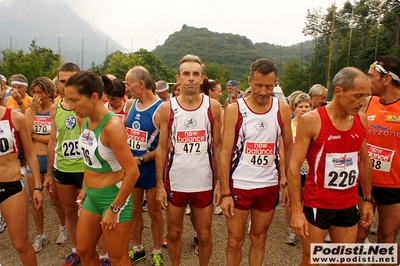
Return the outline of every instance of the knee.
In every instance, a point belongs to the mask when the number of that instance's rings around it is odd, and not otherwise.
[[[77,242],[77,254],[82,258],[92,258],[95,251],[95,249],[82,246],[81,244],[80,246],[78,240]]]
[[[369,228],[364,228],[360,226],[358,226],[357,234],[357,238],[356,242],[359,243],[365,242],[364,241],[367,236],[368,236],[369,232]]]
[[[131,261],[129,259],[123,258],[112,256],[110,256],[110,261],[112,265],[116,266],[125,265],[129,265],[127,264],[131,265]]]
[[[382,226],[379,226],[378,229],[378,242],[385,243],[394,243],[396,238],[397,232],[395,229]]]
[[[134,208],[132,214],[132,219],[135,220],[142,219],[142,211],[141,207],[140,209],[138,208]]]
[[[182,229],[173,228],[168,231],[168,241],[178,241],[181,237],[182,233]]]
[[[150,209],[149,207],[148,213],[152,221],[159,221],[161,220],[162,222],[162,214],[161,209]]]
[[[27,239],[24,241],[13,241],[13,245],[16,251],[20,254],[25,254],[32,246],[32,244]]]
[[[244,243],[245,238],[244,237],[244,236],[233,235],[229,235],[228,237],[228,241],[227,246],[228,251],[236,251],[241,248]]]
[[[78,219],[78,208],[75,204],[74,206],[63,206],[66,219],[70,220],[71,219],[75,218]]]
[[[52,198],[52,202],[54,206],[54,207],[58,209],[63,208],[59,199],[57,198]]]
[[[203,243],[204,244],[209,244],[211,241],[211,231],[209,230],[205,230],[202,232],[197,233],[197,235],[199,242]]]
[[[254,246],[260,246],[261,248],[265,247],[265,243],[267,236],[266,232],[263,232],[259,234],[254,234],[254,232],[250,232],[250,236],[251,244]]]

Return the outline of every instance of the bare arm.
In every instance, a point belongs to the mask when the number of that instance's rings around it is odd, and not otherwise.
[[[291,152],[292,154],[293,146],[293,139],[291,127],[291,111],[290,106],[286,103],[282,101],[280,101],[280,108],[281,116],[283,124],[281,135],[283,141],[284,147],[284,158],[285,162],[286,172],[287,174],[287,168],[290,164]]]
[[[54,103],[50,108],[50,115],[51,125],[50,138],[47,147],[47,168],[46,179],[44,183],[44,188],[47,193],[52,193],[51,189],[53,180],[53,168],[55,156],[55,150],[57,142],[57,138],[56,136],[57,130],[55,122],[55,116],[57,108],[57,103]]]
[[[125,127],[127,124],[127,118],[131,108],[132,108],[132,105],[134,101],[135,100],[131,99],[127,101],[126,104],[125,114],[123,123]]]
[[[233,149],[236,130],[236,125],[238,117],[238,113],[237,102],[228,106],[225,111],[224,120],[224,126],[222,142],[220,156],[219,171],[221,179],[221,192],[222,202],[221,206],[223,213],[227,218],[231,218],[234,214],[234,206],[233,199],[230,195],[229,179],[231,162],[230,162]]]
[[[168,123],[170,112],[170,102],[164,102],[159,109],[160,117],[160,122],[159,126],[160,130],[159,139],[158,145],[156,151],[156,163],[157,185],[157,194],[156,198],[159,203],[163,209],[167,209],[168,204],[166,192],[164,186],[164,174],[166,161],[168,154],[168,142],[169,138],[170,130]]]
[[[215,177],[219,177],[218,166],[219,164],[220,166],[220,155],[219,157],[221,146],[221,119],[222,109],[220,103],[213,99],[211,99],[211,103],[213,118],[214,120],[212,128],[213,132],[212,131],[213,137],[213,152],[214,156],[213,157],[215,161],[216,165],[214,171],[216,171]],[[215,180],[214,197],[214,204],[218,205],[220,203],[221,199],[221,195],[220,180]]]
[[[42,186],[40,174],[39,164],[37,158],[35,150],[34,150],[30,134],[27,126],[27,122],[25,116],[15,111],[12,111],[12,120],[18,132],[23,148],[24,146],[25,157],[31,170],[32,175],[34,180],[34,185],[36,189]],[[34,190],[32,200],[33,198],[33,203],[36,209],[40,208],[44,200],[42,191]]]
[[[372,163],[368,153],[367,144],[365,139],[360,153],[360,161],[359,176],[360,184],[362,188],[363,194],[365,198],[371,198],[372,192]],[[362,209],[360,225],[364,227],[368,227],[372,223],[372,219],[374,214],[373,210],[372,203],[367,201],[363,201],[363,205]],[[365,114],[360,112],[360,117],[367,132],[368,126],[367,119]]]
[[[314,111],[302,116],[299,120],[299,123],[297,127],[296,139],[293,148],[297,152],[292,153],[288,167],[288,183],[292,213],[291,226],[294,232],[299,236],[303,238],[308,234],[308,226],[307,221],[303,213],[302,203],[300,170],[306,156],[310,143],[317,135],[320,129],[321,125],[318,113]],[[314,125],[311,127],[308,125]]]
[[[111,117],[107,122],[102,130],[101,139],[105,146],[109,146],[113,151],[119,163],[122,167],[125,173],[123,181],[118,193],[112,203],[113,205],[122,206],[132,191],[132,188],[135,184],[140,174],[134,158],[127,143],[126,131],[124,126],[118,117]],[[115,227],[117,215],[108,208],[101,223],[103,228]],[[118,135],[118,139],[114,137]]]

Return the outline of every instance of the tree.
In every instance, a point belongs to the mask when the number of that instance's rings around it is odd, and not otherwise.
[[[35,41],[32,41],[29,48],[30,52],[25,55],[22,49],[14,52],[8,49],[2,50],[3,57],[3,61],[0,61],[0,72],[7,77],[11,76],[18,73],[22,74],[31,82],[35,79],[43,76],[48,77],[52,79],[56,76],[57,72],[57,68],[63,63],[59,54],[54,54],[52,50],[50,49],[37,46]]]
[[[296,59],[292,59],[285,65],[284,69],[284,73],[281,77],[280,80],[280,84],[286,96],[290,95],[293,91],[300,90],[306,92],[308,91],[308,78],[303,69],[301,68]]]
[[[161,60],[153,54],[144,49],[140,49],[140,50],[134,53],[124,53],[120,51],[117,51],[107,56],[107,57],[102,65],[97,66],[93,64],[90,70],[94,72],[99,75],[107,73],[115,76],[119,79],[124,80],[126,74],[132,67],[137,66],[142,66],[146,68],[152,75],[155,80],[163,79],[169,81],[175,81],[175,72],[169,68],[161,65]]]

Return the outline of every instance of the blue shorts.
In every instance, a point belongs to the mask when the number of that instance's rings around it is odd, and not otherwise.
[[[87,187],[85,184],[84,188],[86,193],[86,197],[83,203],[83,209],[96,214],[101,214],[103,219],[105,213],[110,207],[115,198],[120,190],[120,186],[122,185],[122,181],[117,183],[108,187],[92,189]],[[125,202],[121,207],[121,209],[117,217],[117,223],[125,222],[131,220],[133,208],[132,203],[132,198],[130,193]]]
[[[42,174],[46,174],[47,172],[47,165],[48,161],[47,159],[47,155],[37,155],[38,163],[39,161],[40,173]],[[29,167],[28,162],[26,165],[26,169],[27,173],[31,173],[31,171]]]
[[[137,188],[142,188],[146,190],[156,187],[156,177],[154,176],[148,176],[140,175],[134,187]]]

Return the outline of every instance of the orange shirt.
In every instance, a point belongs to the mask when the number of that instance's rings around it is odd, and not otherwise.
[[[373,96],[370,102],[366,112],[368,120],[368,133],[367,138],[368,148],[368,152],[373,164],[372,181],[372,185],[377,187],[394,188],[400,188],[400,155],[398,150],[400,147],[400,100],[388,105],[380,104],[379,97]]]
[[[10,96],[6,106],[8,108],[13,109],[17,111],[20,111],[20,108],[17,103],[12,96]],[[26,95],[22,100],[23,104],[27,109],[29,106],[29,100],[33,97],[30,97],[27,93]]]

